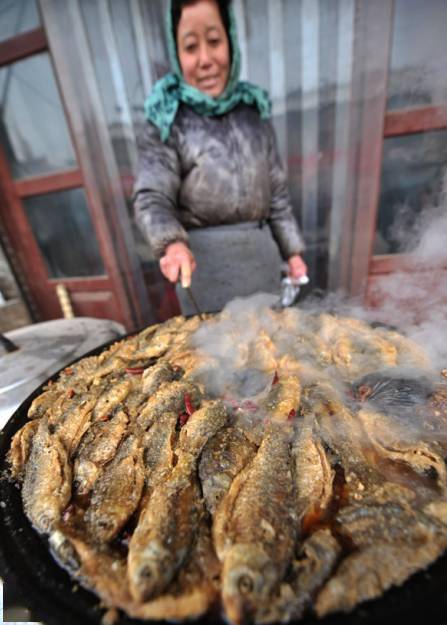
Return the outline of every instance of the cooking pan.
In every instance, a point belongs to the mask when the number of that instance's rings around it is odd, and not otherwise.
[[[49,380],[34,391],[19,407],[0,433],[0,574],[4,580],[7,593],[8,584],[15,584],[23,597],[23,603],[31,612],[33,619],[51,625],[100,625],[104,612],[96,595],[80,586],[55,561],[50,554],[46,539],[38,534],[32,527],[24,513],[19,489],[7,477],[8,466],[6,460],[12,437],[27,421],[27,413],[33,399],[41,393]],[[296,622],[305,625],[312,624],[331,625],[375,625],[382,623],[413,625],[447,625],[447,553],[427,569],[412,576],[403,586],[391,589],[378,599],[361,604],[349,614],[335,614],[319,620],[311,615]],[[224,623],[217,608],[215,612],[195,621],[196,625],[215,625]],[[131,619],[121,613],[119,623],[123,625],[141,625],[149,622]],[[115,341],[111,341],[91,351],[82,357],[97,355]],[[59,372],[49,378],[55,381]]]

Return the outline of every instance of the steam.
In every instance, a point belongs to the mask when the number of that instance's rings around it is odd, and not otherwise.
[[[395,326],[407,336],[423,346],[431,358],[435,368],[440,369],[447,367],[447,175],[438,205],[425,209],[418,217],[412,226],[405,230],[399,217],[392,227],[395,236],[400,242],[400,251],[408,254],[408,270],[380,277],[370,293],[377,306],[366,314],[369,319],[375,319]]]
[[[192,339],[193,346],[199,349],[207,358],[206,365],[198,374],[210,394],[217,396],[228,396],[238,398],[248,398],[258,394],[267,384],[267,380],[270,374],[262,370],[253,354],[260,336],[272,329],[272,320],[266,315],[270,305],[274,305],[275,297],[267,294],[259,294],[249,298],[238,298],[229,303],[222,313],[218,322],[209,322],[201,325]]]
[[[413,212],[406,206],[398,207],[396,218],[390,229],[390,237],[399,244],[399,253],[405,254],[405,270],[378,276],[374,279],[368,290],[368,299],[373,304],[368,308],[363,307],[360,301],[348,298],[343,293],[329,293],[325,297],[311,296],[300,305],[300,309],[317,314],[325,310],[340,315],[355,317],[373,323],[382,323],[394,328],[423,347],[432,361],[432,367],[438,371],[447,367],[447,173],[438,204],[425,208],[415,219]]]
[[[384,416],[377,424],[384,446],[419,444],[424,441],[436,441],[447,446],[447,430],[437,410],[427,408],[430,396],[443,381],[439,374],[447,365],[447,201],[442,204],[424,212],[406,233],[402,228],[399,234],[402,251],[412,252],[408,270],[382,277],[371,292],[376,306],[369,309],[339,293],[328,294],[324,297],[310,296],[296,308],[279,312],[271,309],[277,300],[271,295],[261,294],[248,298],[239,298],[229,303],[218,317],[202,324],[192,338],[192,345],[203,354],[203,366],[193,372],[210,394],[225,399],[245,428],[256,428],[268,414],[268,399],[277,378],[280,383],[295,375],[299,380],[304,394],[299,401],[312,410],[318,403],[318,392],[355,415],[362,411]],[[336,437],[358,440],[359,434],[342,432],[345,421],[340,407]],[[337,317],[353,318],[341,329],[333,321]],[[361,387],[372,389],[367,398],[361,396]],[[397,356],[393,362],[393,350],[386,344],[394,341]],[[446,392],[444,412],[447,417],[447,396]],[[352,354],[343,360],[345,352]]]
[[[437,444],[447,449],[447,391],[441,399],[441,406],[431,403],[440,386],[441,378],[420,347],[382,326],[371,327],[358,318],[368,318],[369,311],[335,296],[318,303],[314,300],[303,309],[271,310],[275,300],[272,296],[260,294],[249,298],[239,298],[229,303],[219,316],[202,324],[192,337],[192,346],[202,354],[202,366],[194,371],[193,376],[205,386],[208,393],[225,401],[235,421],[253,443],[260,444],[265,426],[282,397],[289,395],[291,379],[299,379],[299,388],[291,435],[296,446],[307,422],[316,440],[320,438],[332,449],[349,456],[354,449],[359,459],[366,448],[379,449],[378,453],[408,460],[410,464],[424,453],[427,445]],[[376,471],[391,470],[384,478],[401,479],[409,485],[425,478],[411,472],[402,476],[388,462]],[[286,424],[289,407],[278,419]],[[332,312],[343,313],[344,318],[328,314],[329,307]],[[428,467],[433,456],[429,452],[425,461]],[[365,457],[362,461],[374,464],[374,459]]]
[[[392,238],[398,242],[399,253],[412,253],[422,265],[442,262],[447,259],[446,235],[447,231],[447,198],[444,191],[441,195],[441,204],[426,209],[411,223],[407,215],[411,212],[407,206],[401,206],[397,212],[396,218],[390,229]]]
[[[411,240],[407,246],[407,251],[414,249],[414,255],[424,264],[428,264],[432,262],[439,263],[445,263],[447,260],[447,199],[444,195],[445,204],[443,206],[434,208],[425,215],[423,221],[421,215],[418,224],[418,229],[414,237],[415,246]]]

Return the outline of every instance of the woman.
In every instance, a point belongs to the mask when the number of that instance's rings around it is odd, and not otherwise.
[[[206,311],[218,310],[233,297],[261,291],[279,292],[281,255],[287,261],[291,278],[298,278],[306,273],[306,266],[300,255],[304,247],[291,207],[285,178],[279,158],[273,129],[269,120],[270,104],[267,93],[250,83],[239,81],[240,59],[234,15],[229,0],[172,0],[168,9],[167,32],[169,53],[173,72],[157,82],[145,106],[148,123],[141,138],[139,170],[135,185],[134,204],[137,223],[148,240],[166,278],[185,287],[190,286],[192,273],[194,292],[201,308]],[[176,288],[184,315],[194,313],[181,288]]]

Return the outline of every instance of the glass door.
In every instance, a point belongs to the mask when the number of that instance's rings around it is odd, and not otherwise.
[[[20,270],[21,278],[32,302],[34,315],[40,320],[60,317],[62,313],[56,293],[57,285],[63,283],[67,288],[76,315],[115,319],[130,329],[135,323],[118,266],[118,259],[109,243],[107,229],[92,209],[89,194],[78,160],[67,115],[56,80],[44,30],[40,25],[38,11],[34,0],[22,0],[13,3],[0,0],[1,23],[0,36],[0,218],[2,227]]]

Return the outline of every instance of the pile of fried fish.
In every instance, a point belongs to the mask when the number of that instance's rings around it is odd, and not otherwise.
[[[85,358],[68,368],[31,403],[27,424],[14,436],[9,455],[12,479],[20,483],[24,511],[36,530],[47,538],[53,556],[75,579],[98,595],[104,607],[142,619],[188,619],[222,611],[229,623],[269,623],[294,621],[309,611],[321,617],[335,611],[349,611],[360,602],[374,598],[441,556],[447,546],[447,489],[446,452],[447,386],[420,347],[397,332],[352,318],[287,310],[265,312],[269,320],[247,345],[242,335],[230,337],[235,383],[218,392],[206,383],[210,371],[218,377],[223,363],[193,342],[199,327],[218,328],[225,314],[205,319],[178,317],[114,344],[98,356]],[[242,394],[240,382],[248,370],[267,383],[248,397]]]

